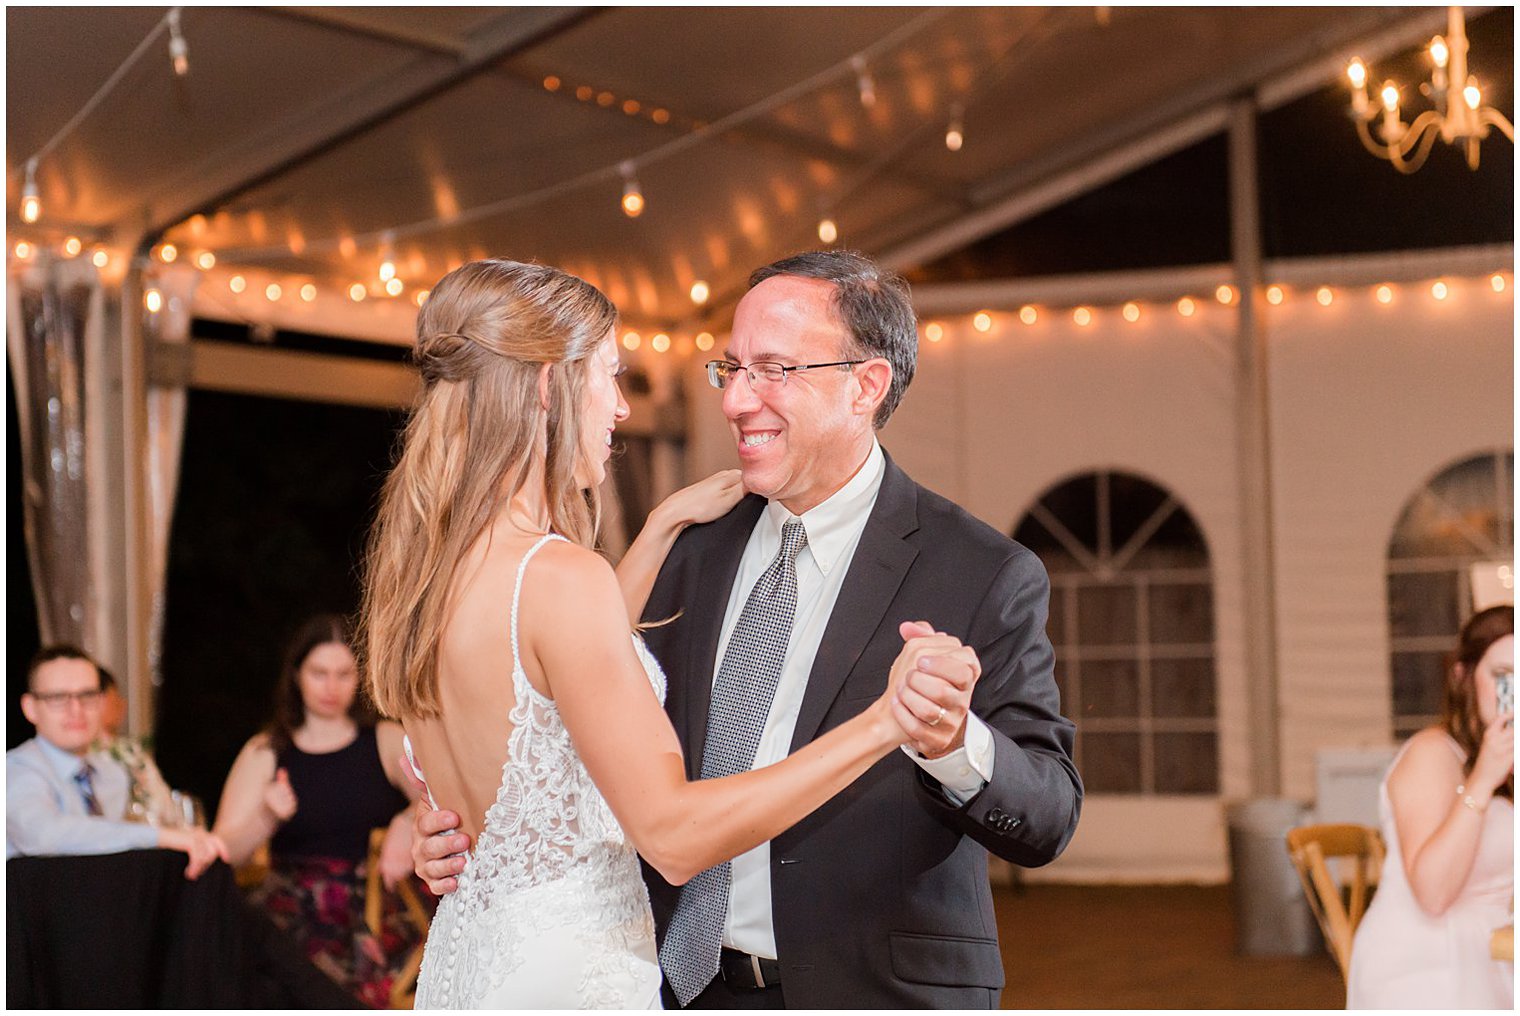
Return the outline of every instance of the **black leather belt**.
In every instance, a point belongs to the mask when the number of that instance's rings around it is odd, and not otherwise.
[[[729,988],[755,990],[780,986],[780,969],[778,961],[759,957],[724,947],[720,954],[720,974]]]

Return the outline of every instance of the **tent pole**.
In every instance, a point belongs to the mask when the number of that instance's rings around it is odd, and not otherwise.
[[[1248,716],[1251,752],[1251,786],[1253,796],[1277,796],[1281,786],[1277,615],[1273,534],[1268,345],[1260,310],[1263,273],[1257,147],[1257,108],[1253,96],[1232,101],[1228,136],[1232,255],[1239,298],[1236,346],[1236,381],[1243,582]]]

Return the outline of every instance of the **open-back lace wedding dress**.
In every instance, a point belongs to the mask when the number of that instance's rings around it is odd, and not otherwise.
[[[575,751],[555,705],[531,686],[522,667],[518,646],[518,610],[526,567],[534,554],[557,535],[550,534],[532,546],[519,565],[511,610],[514,704],[500,786],[454,892],[442,899],[428,936],[416,994],[416,1008],[658,1008],[660,980],[654,926],[637,854]],[[657,662],[635,634],[636,651],[661,702],[665,694],[665,678]]]

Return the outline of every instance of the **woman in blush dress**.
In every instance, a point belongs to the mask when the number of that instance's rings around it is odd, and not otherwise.
[[[1490,959],[1489,943],[1493,931],[1513,921],[1513,712],[1498,712],[1496,686],[1513,678],[1513,607],[1504,605],[1479,612],[1463,627],[1454,663],[1447,670],[1442,722],[1415,734],[1398,753],[1382,785],[1380,806],[1387,856],[1375,896],[1355,935],[1348,978],[1348,1008],[1513,1008],[1513,965]]]
[[[904,729],[930,722],[938,705],[917,692],[923,677],[950,666],[963,689],[975,678],[975,656],[948,635],[910,637],[881,697],[863,712],[775,765],[720,779],[689,781],[680,745],[661,704],[665,677],[633,628],[663,557],[683,527],[716,519],[743,495],[732,471],[678,493],[658,508],[615,572],[595,550],[598,487],[604,480],[615,426],[629,414],[618,387],[617,314],[609,301],[589,283],[552,268],[493,259],[466,264],[439,281],[419,314],[414,355],[424,381],[372,532],[365,592],[364,667],[378,707],[403,722],[431,794],[458,812],[475,846],[430,930],[416,998],[417,1007],[659,1008],[661,975],[639,855],[676,884],[773,837],[817,808],[907,739]],[[770,587],[784,599],[791,559],[777,558]]]

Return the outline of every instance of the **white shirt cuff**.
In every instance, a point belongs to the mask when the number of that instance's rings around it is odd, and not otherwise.
[[[949,798],[959,805],[963,805],[978,794],[990,781],[994,768],[995,742],[987,725],[974,714],[969,714],[963,747],[937,759],[929,759],[922,756],[910,745],[903,745],[902,750],[921,768],[939,783]]]

